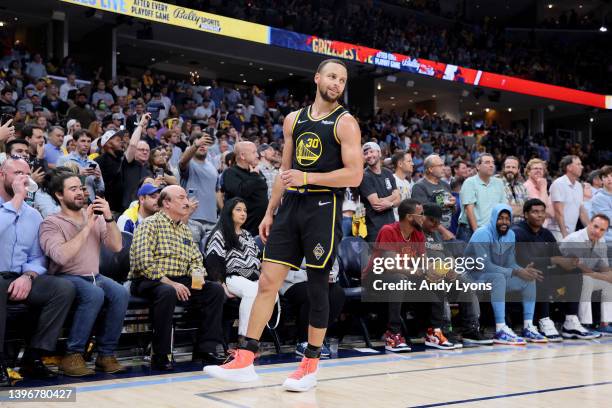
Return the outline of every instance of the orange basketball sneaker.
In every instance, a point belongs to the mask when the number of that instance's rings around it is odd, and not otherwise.
[[[232,352],[232,359],[228,362],[220,366],[213,365],[205,366],[203,369],[204,372],[212,377],[228,381],[241,382],[247,382],[256,381],[258,377],[253,364],[256,355],[251,351],[244,349],[239,349]]]
[[[319,358],[311,358],[303,357],[298,369],[294,372],[284,381],[283,386],[286,390],[298,392],[304,392],[314,388],[317,384],[316,373],[317,375]]]

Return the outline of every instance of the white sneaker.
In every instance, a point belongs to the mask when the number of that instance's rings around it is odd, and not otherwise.
[[[562,342],[563,340],[556,328],[554,322],[548,317],[539,320],[538,325],[540,333],[546,337],[550,342]]]
[[[313,388],[317,385],[317,380],[316,375],[318,371],[318,366],[319,358],[311,358],[303,357],[303,358],[297,370],[292,373],[283,383],[283,388],[289,391],[300,392],[306,392]]]
[[[583,327],[579,320],[577,316],[573,315],[567,316],[562,328],[562,337],[570,339],[585,339],[585,340],[598,338],[602,334],[590,331]]]

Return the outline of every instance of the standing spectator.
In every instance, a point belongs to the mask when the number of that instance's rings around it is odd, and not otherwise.
[[[132,280],[131,291],[133,295],[147,298],[151,303],[153,333],[153,356],[151,362],[152,368],[167,371],[173,370],[173,366],[167,357],[171,352],[172,320],[176,304],[189,305],[198,316],[200,324],[197,334],[197,344],[194,348],[194,359],[202,359],[206,365],[223,363],[224,359],[216,354],[217,345],[223,343],[222,326],[222,312],[224,300],[224,290],[220,284],[208,281],[199,289],[190,289],[193,274],[203,272],[203,262],[202,255],[189,229],[181,220],[188,216],[190,208],[186,192],[180,186],[168,186],[162,190],[158,203],[161,211],[147,219],[136,229],[130,252],[130,279]]]
[[[364,201],[366,212],[367,242],[374,242],[382,225],[391,224],[395,221],[393,208],[398,206],[400,201],[400,194],[395,183],[395,179],[393,173],[381,166],[381,150],[379,145],[373,142],[366,142],[362,148],[367,167],[364,172],[364,176],[361,184],[359,187],[359,192]]]
[[[536,269],[543,271],[543,280],[536,283],[537,298],[541,300],[536,303],[536,312],[539,317],[538,326],[540,331],[550,342],[557,342],[563,340],[550,317],[550,299],[560,287],[564,287],[566,300],[562,304],[565,314],[565,320],[563,326],[563,338],[592,339],[598,337],[598,335],[585,329],[578,320],[578,301],[580,297],[582,285],[582,273],[575,269],[579,259],[563,257],[551,232],[543,226],[546,215],[546,207],[544,202],[536,198],[527,200],[524,207],[525,220],[519,222],[512,226],[517,241],[517,262],[521,265],[526,265],[533,262]]]
[[[152,175],[148,166],[148,161],[150,153],[150,148],[146,141],[141,140],[142,133],[147,124],[150,119],[150,113],[142,115],[139,125],[135,129],[132,135],[127,149],[121,163],[119,171],[123,195],[122,193],[121,209],[127,209],[134,198],[141,180],[145,177],[151,177]]]
[[[76,95],[75,105],[69,108],[66,115],[67,119],[74,119],[78,121],[83,128],[88,128],[92,121],[97,120],[92,110],[87,107],[87,95],[81,92]],[[68,129],[69,133],[70,135],[70,129]]]
[[[604,236],[610,225],[610,220],[605,214],[595,214],[585,228],[571,233],[564,238],[560,247],[561,252],[567,256],[573,256],[578,258],[578,269],[583,273],[582,290],[580,298],[579,313],[580,324],[593,325],[592,308],[592,293],[601,289],[601,309],[600,318],[601,324],[597,331],[605,335],[612,335],[612,299],[612,271],[608,263],[606,243]]]
[[[167,151],[165,147],[161,146],[151,150],[149,160],[149,170],[155,177],[158,184],[164,186],[174,184],[178,184],[177,178],[174,175],[168,163],[167,156]]]
[[[596,192],[592,200],[592,212],[595,214],[603,214],[612,219],[612,165],[606,165],[601,170],[600,176],[604,186]],[[605,234],[605,238],[608,248],[608,259],[612,258],[612,226],[609,226]]]
[[[252,235],[242,228],[247,218],[247,208],[245,202],[240,198],[233,198],[227,202],[222,211],[218,222],[208,239],[205,250],[207,272],[212,280],[223,282],[231,297],[240,297],[238,335],[242,337],[246,336],[247,328],[252,306],[257,294],[260,271],[260,259],[259,249]]]
[[[48,76],[46,68],[40,53],[35,53],[32,58],[32,61],[28,62],[26,67],[25,74],[30,78],[31,82],[40,78]]]
[[[560,169],[563,175],[555,180],[550,187],[550,196],[554,210],[554,217],[546,227],[551,230],[557,241],[560,241],[568,235],[576,230],[577,223],[579,218],[584,226],[589,224],[588,216],[583,205],[584,197],[583,187],[579,180],[583,170],[581,159],[577,156],[569,155],[562,158],[560,162]]]
[[[450,228],[452,215],[455,208],[455,199],[452,195],[450,185],[442,180],[444,173],[443,169],[444,165],[443,161],[439,155],[433,154],[426,157],[424,161],[424,177],[414,184],[412,191],[412,197],[423,204],[428,203],[432,203],[438,205],[442,210],[442,216],[440,224],[440,231],[443,235],[449,232],[448,229]]]
[[[57,166],[63,166],[68,162],[74,162],[78,164],[81,176],[86,176],[85,182],[91,201],[95,198],[98,193],[104,193],[105,189],[104,181],[102,175],[99,165],[94,161],[88,158],[91,146],[91,135],[86,130],[79,130],[73,137],[77,144],[76,151],[64,156],[60,157],[57,162]]]
[[[76,75],[74,74],[69,74],[66,81],[60,86],[59,93],[59,97],[64,101],[68,101],[68,95],[70,91],[74,90],[78,90],[78,87],[76,83]]]
[[[215,106],[220,107],[222,102],[224,101],[225,92],[223,87],[219,86],[217,81],[213,79],[212,84],[212,85],[210,89],[210,94],[211,98],[215,105]]]
[[[133,234],[137,226],[145,219],[153,215],[159,211],[158,200],[161,188],[149,183],[143,183],[141,187],[137,190],[138,203],[125,210],[122,215],[118,218],[117,224],[120,231],[128,232]]]
[[[56,378],[57,374],[46,367],[41,360],[43,352],[54,351],[65,320],[75,295],[74,287],[70,283],[46,274],[46,260],[39,244],[38,233],[42,219],[39,213],[25,202],[27,180],[30,170],[27,162],[8,158],[0,167],[0,357],[0,387],[9,386],[11,382],[4,359],[4,349],[8,302],[24,303],[39,308],[40,313],[32,336],[22,358],[20,374],[25,377],[44,379]]]
[[[135,103],[134,114],[127,117],[126,124],[126,128],[130,134],[134,131],[135,127],[139,124],[143,114],[145,113],[145,108],[144,103],[140,102]]]
[[[457,239],[468,242],[475,230],[487,224],[491,215],[491,211],[496,204],[502,203],[506,202],[504,187],[502,181],[494,177],[495,169],[494,157],[488,153],[482,153],[475,161],[477,174],[466,179],[460,191],[460,198],[462,207],[457,234]]]
[[[399,151],[392,156],[392,165],[395,169],[394,176],[395,181],[400,197],[400,202],[411,197],[412,188],[414,184],[411,179],[413,170],[413,166],[411,154],[403,151]],[[395,221],[400,221],[396,207],[393,208]]]
[[[0,114],[14,115],[17,111],[13,97],[13,89],[7,86],[5,86],[0,93]]]
[[[163,121],[167,115],[164,104],[161,97],[161,93],[159,91],[155,91],[152,98],[146,105],[147,112],[151,114],[151,119],[154,121],[163,122]]]
[[[103,100],[107,106],[114,105],[115,101],[112,95],[106,89],[106,85],[104,80],[98,80],[96,87],[96,91],[92,95],[91,102],[93,106],[98,106],[100,100]]]
[[[449,230],[453,235],[457,235],[459,217],[461,213],[461,208],[460,191],[465,180],[464,178],[460,177],[454,177],[450,183],[451,191],[452,196],[456,199],[455,208],[451,220],[451,225]]]
[[[514,156],[507,156],[503,164],[503,169],[500,177],[504,185],[506,200],[511,207],[513,212],[514,222],[518,222],[523,220],[523,206],[528,197],[528,193],[522,182],[520,180],[520,168],[519,159]]]
[[[214,106],[212,105],[210,100],[206,99],[204,99],[201,105],[196,108],[194,112],[194,119],[197,120],[206,120],[213,115],[214,110]]]
[[[124,370],[123,366],[119,364],[114,355],[118,344],[129,299],[129,294],[123,286],[111,279],[99,274],[99,252],[102,244],[114,253],[122,250],[122,236],[113,218],[108,202],[98,196],[89,207],[82,192],[80,178],[67,172],[56,176],[50,183],[49,192],[61,206],[61,212],[50,216],[41,223],[40,234],[40,246],[51,261],[49,270],[74,285],[76,292],[76,308],[67,342],[67,353],[58,366],[64,375],[78,377],[96,373],[87,367],[83,357],[89,338],[103,306],[105,310],[103,321],[96,335],[96,346],[98,353],[95,364],[96,368],[106,373],[116,373]],[[93,211],[100,211],[102,215],[96,215]]]
[[[192,145],[186,149],[179,162],[179,167],[181,174],[181,179],[191,197],[195,198],[199,202],[198,207],[190,218],[201,223],[207,230],[211,230],[217,222],[217,207],[215,198],[218,179],[218,172],[207,156],[208,150],[211,140],[208,134],[198,134],[194,140]]]
[[[274,148],[267,144],[263,144],[258,147],[259,161],[258,168],[260,172],[265,178],[267,183],[268,189],[268,199],[270,199],[272,191],[273,186],[276,178],[279,172],[273,163],[276,152]]]
[[[145,134],[142,139],[149,145],[150,151],[162,145],[157,136],[158,127],[157,122],[151,119],[146,126]]]
[[[45,153],[44,149],[45,141],[44,133],[43,129],[38,126],[25,126],[22,130],[22,135],[28,143],[28,161],[32,170],[32,177],[36,183],[40,183],[45,174],[48,170],[48,164],[44,157]]]
[[[60,157],[64,156],[64,152],[61,148],[63,143],[64,137],[64,129],[60,126],[53,126],[48,133],[47,139],[48,141],[44,148],[45,155],[44,157],[46,161],[49,168],[55,168],[56,164]]]
[[[109,130],[102,135],[100,144],[103,152],[100,156],[95,159],[99,166],[105,185],[105,197],[109,204],[112,212],[117,213],[121,211],[122,199],[122,187],[120,175],[120,169],[123,156],[123,148],[122,139],[126,132],[121,130],[117,132],[113,130]]]
[[[224,172],[223,183],[223,190],[225,194],[225,201],[235,197],[239,197],[243,199],[249,209],[247,219],[245,223],[244,228],[254,236],[259,234],[258,228],[265,214],[268,204],[268,189],[265,177],[262,176],[257,167],[259,161],[256,147],[254,143],[250,142],[238,142],[235,147],[235,165]]]

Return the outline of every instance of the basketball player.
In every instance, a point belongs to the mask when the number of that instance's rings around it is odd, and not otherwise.
[[[254,381],[258,378],[253,365],[262,332],[272,313],[277,293],[290,268],[299,269],[302,259],[306,258],[310,306],[308,338],[308,345],[299,368],[283,383],[284,388],[293,391],[306,391],[317,385],[316,376],[321,349],[327,327],[329,311],[328,284],[329,273],[334,261],[337,244],[341,238],[342,188],[359,186],[363,176],[363,156],[361,150],[360,130],[356,121],[338,102],[342,95],[347,81],[347,68],[341,60],[329,59],[321,62],[314,77],[317,93],[313,104],[287,115],[283,127],[285,143],[282,156],[281,171],[276,179],[266,214],[259,227],[260,237],[266,242],[258,291],[251,313],[245,342],[239,346],[232,361],[220,366],[205,366],[204,371],[213,377],[240,382]],[[278,213],[273,221],[273,215],[278,207]]]

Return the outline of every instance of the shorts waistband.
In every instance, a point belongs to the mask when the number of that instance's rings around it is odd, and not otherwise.
[[[335,192],[331,189],[327,188],[319,188],[299,187],[289,187],[285,190],[289,193],[294,194],[324,194],[333,193]]]

